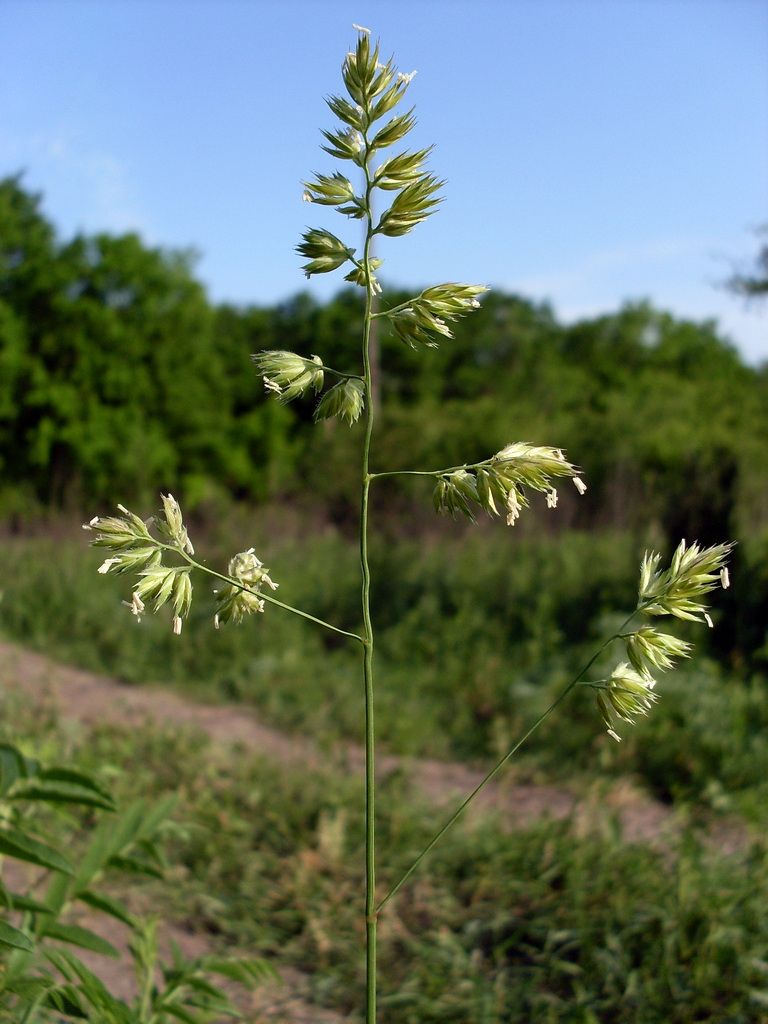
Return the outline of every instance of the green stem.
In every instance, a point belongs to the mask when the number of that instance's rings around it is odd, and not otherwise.
[[[344,630],[313,615],[279,600],[269,594],[260,591],[256,592],[251,588],[235,579],[218,572],[192,558],[189,554],[178,547],[173,545],[162,544],[161,547],[180,555],[192,566],[245,592],[251,593],[259,599],[274,605],[312,622],[324,628],[339,634],[356,640],[365,645],[365,639],[358,634]]]
[[[341,380],[363,380],[365,379],[358,374],[351,374],[342,372],[335,369],[324,364],[319,365],[315,364],[315,368],[331,374]]]
[[[410,308],[414,302],[419,300],[424,293],[422,291],[415,297],[386,310],[383,310],[372,314],[372,318],[385,318]]]
[[[374,406],[371,361],[371,329],[375,297],[370,269],[370,258],[373,235],[372,196],[373,187],[367,158],[364,167],[366,183],[367,226],[363,257],[366,279],[366,303],[363,328],[362,349],[366,404],[365,431],[362,459],[362,479],[360,517],[360,553],[362,582],[361,587],[364,657],[363,663],[365,714],[365,914],[366,936],[366,1024],[376,1024],[377,974],[377,918],[375,888],[375,753],[373,656],[374,636],[370,605],[371,578],[368,549],[369,494],[372,477],[369,470],[371,442],[374,422]],[[369,144],[364,132],[365,146]]]
[[[493,460],[489,459],[478,463],[472,464],[466,464],[433,471],[411,471],[405,470],[387,471],[371,474],[371,479],[376,479],[386,477],[409,475],[425,477],[439,477],[447,475],[463,470],[473,470],[478,469],[490,464]]]
[[[497,774],[507,762],[554,711],[566,697],[579,683],[605,649],[619,637],[621,633],[637,612],[636,609],[625,621],[617,632],[607,639],[552,703],[514,745],[496,764],[450,817],[417,857],[395,885],[378,905],[376,913],[380,913],[385,904],[397,893],[427,855],[435,846],[480,792]]]

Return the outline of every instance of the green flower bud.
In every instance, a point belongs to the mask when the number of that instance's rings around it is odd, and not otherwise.
[[[311,388],[316,392],[323,386],[324,374],[320,357],[315,355],[308,359],[289,351],[265,351],[253,355],[252,360],[257,370],[261,374],[267,390],[275,392],[282,402],[287,402],[306,393]]]
[[[142,571],[139,575],[141,579],[135,588],[135,593],[142,602],[153,601],[155,612],[170,599],[173,593],[177,572],[186,570],[159,565]]]
[[[417,342],[433,348],[436,344],[433,334],[452,339],[453,334],[446,321],[455,319],[479,307],[477,296],[487,291],[486,287],[449,283],[427,289],[410,302],[380,314],[388,318],[399,338],[413,348]]]
[[[388,210],[383,213],[374,232],[394,237],[406,234],[435,211],[442,199],[436,195],[445,183],[426,173],[404,187],[395,198]]]
[[[663,671],[673,668],[675,659],[689,656],[692,645],[671,635],[662,633],[649,626],[642,626],[634,632],[623,637],[626,642],[628,656],[634,669],[640,673],[646,673],[649,667]]]
[[[137,544],[142,544],[148,542],[155,543],[148,530],[148,525],[152,520],[145,522],[122,505],[118,505],[119,510],[124,513],[123,517],[95,517],[82,526],[84,530],[93,531],[96,535],[91,542],[91,546],[106,547],[115,551],[133,549]]]
[[[329,96],[326,101],[333,113],[342,121],[358,132],[362,131],[365,127],[363,111],[357,106],[352,105],[349,101],[341,97],[333,96]]]
[[[173,591],[173,599],[174,613],[176,617],[183,618],[187,617],[191,606],[193,588],[190,573],[191,567],[177,571],[174,582]]]
[[[183,523],[180,508],[172,494],[161,495],[165,519],[163,520],[156,517],[154,521],[159,534],[191,555],[194,554],[194,549]]]
[[[547,507],[556,507],[557,493],[551,482],[553,476],[574,476],[577,471],[565,458],[559,449],[534,446],[520,442],[506,446],[490,459],[475,466],[441,474],[434,495],[434,503],[437,511],[454,515],[458,512],[473,520],[471,504],[478,504],[490,515],[498,515],[500,506],[506,507],[506,524],[513,525],[528,502],[525,492],[526,487],[546,493]]]
[[[675,551],[669,569],[659,572],[660,554],[646,552],[642,562],[638,604],[638,610],[650,615],[672,615],[682,619],[704,621],[712,625],[706,606],[700,599],[718,586],[728,586],[730,581],[727,573],[726,560],[734,544],[720,544],[702,550],[696,541],[688,547],[684,539]]]
[[[354,189],[349,179],[340,173],[336,172],[330,176],[318,174],[314,182],[307,182],[303,183],[309,197],[310,201],[324,205],[335,206],[348,201],[354,197]]]
[[[371,143],[371,149],[375,150],[387,147],[397,142],[410,132],[416,124],[412,109],[406,113],[393,118],[375,135]]]
[[[230,560],[228,570],[232,581],[216,592],[217,611],[214,617],[214,626],[217,630],[220,625],[229,621],[240,623],[246,614],[264,611],[264,601],[259,596],[260,587],[267,585],[274,590],[279,586],[271,580],[263,563],[255,556],[254,549],[249,549],[236,555]]]
[[[356,267],[345,276],[344,280],[362,287],[367,287],[368,278],[365,269],[362,265],[361,267]],[[373,272],[383,264],[383,259],[372,257],[368,260],[369,273],[372,287],[375,293],[380,294],[382,290]]]
[[[315,412],[315,420],[329,419],[339,417],[345,420],[351,425],[356,422],[362,412],[364,405],[364,382],[357,378],[349,378],[336,385],[324,394]]]
[[[330,232],[323,229],[311,229],[304,233],[302,243],[296,248],[298,253],[309,260],[302,268],[308,278],[313,274],[330,272],[337,269],[345,263],[353,259],[355,249],[347,248],[341,240]]]
[[[637,716],[645,714],[659,698],[653,691],[656,682],[649,674],[638,672],[626,663],[620,663],[614,670],[609,678],[598,683],[587,684],[595,689],[598,708],[609,733],[615,740],[620,741],[620,737],[616,731],[619,721],[633,724]]]
[[[358,131],[350,128],[330,132],[323,130],[322,133],[329,144],[321,147],[326,152],[338,159],[351,160],[359,166],[363,166],[365,159],[365,151],[363,146],[362,137]]]
[[[399,190],[417,179],[422,174],[422,166],[432,147],[410,153],[402,153],[385,160],[379,167],[374,176],[374,185],[384,190]]]
[[[101,575],[113,570],[117,575],[132,571],[139,571],[143,569],[155,567],[160,564],[162,557],[160,549],[156,546],[148,546],[122,552],[106,560],[97,570]]]
[[[475,518],[470,503],[479,503],[479,497],[474,475],[466,470],[460,469],[441,477],[438,481],[434,494],[434,502],[436,510],[443,514],[449,514],[455,517],[459,513],[474,522]]]

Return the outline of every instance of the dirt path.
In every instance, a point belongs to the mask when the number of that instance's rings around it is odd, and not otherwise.
[[[104,722],[135,726],[150,718],[157,723],[195,726],[207,732],[215,743],[238,744],[279,760],[306,763],[308,758],[322,758],[305,737],[291,737],[260,723],[253,709],[232,705],[223,706],[192,702],[170,691],[125,685],[107,677],[57,664],[46,657],[0,641],[0,685],[19,687],[34,704],[50,703],[61,717],[86,724]],[[523,825],[546,814],[559,819],[574,811],[575,799],[567,789],[553,786],[511,785],[503,784],[486,786],[478,801],[479,808],[491,806],[502,811],[511,826]],[[606,801],[606,810],[620,812],[625,839],[651,842],[661,837],[672,820],[668,808],[624,786],[617,786]],[[482,773],[460,764],[421,759],[408,762],[425,796],[435,803],[454,803],[458,797],[466,796],[482,779]],[[352,768],[363,768],[363,751],[351,745],[346,751]],[[399,758],[385,757],[379,759],[379,771],[385,774],[401,766]]]
[[[196,726],[207,732],[215,743],[239,744],[281,761],[301,761],[323,757],[303,738],[292,738],[260,723],[251,709],[194,703],[168,691],[127,686],[103,676],[55,664],[50,659],[0,641],[0,687],[18,689],[35,705],[53,704],[60,718],[86,723],[107,722],[136,726],[151,718],[154,722]],[[564,788],[502,783],[486,786],[471,813],[476,814],[489,807],[501,812],[512,828],[546,815],[559,819],[573,813],[577,826],[588,827],[618,813],[626,840],[665,844],[675,827],[673,815],[667,808],[625,784],[615,785],[608,796],[576,803],[574,796]],[[305,1003],[298,995],[306,987],[299,972],[283,971],[283,986],[270,985],[258,990],[249,1006],[242,1006],[252,1024],[344,1024],[341,1017]],[[482,774],[462,765],[423,760],[412,762],[413,776],[427,798],[436,803],[455,805],[458,797],[466,796],[482,780]],[[205,936],[188,933],[170,923],[162,926],[189,956],[205,952]],[[745,832],[735,824],[718,828],[717,845],[728,853],[744,844]],[[108,980],[114,991],[124,997],[132,993],[128,962],[110,962],[115,975]],[[114,934],[106,935],[102,919],[97,929],[116,945],[125,947],[125,937],[116,921]],[[362,770],[363,752],[350,746],[347,751],[352,767]],[[397,758],[383,758],[378,767],[383,774],[400,766]],[[104,975],[104,958],[98,958],[99,974]]]

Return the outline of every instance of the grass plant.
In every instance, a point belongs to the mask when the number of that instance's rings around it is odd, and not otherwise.
[[[202,665],[192,644],[172,671],[199,677],[209,665],[224,693],[258,699],[284,727],[314,718],[316,729],[332,724],[334,735],[362,737],[365,755],[364,775],[333,794],[327,776],[274,779],[274,768],[248,763],[241,785],[236,764],[208,765],[182,783],[194,790],[207,829],[194,829],[178,854],[192,877],[202,879],[200,899],[219,902],[229,929],[244,940],[285,950],[326,978],[325,997],[375,1024],[379,1008],[389,1021],[627,1020],[669,1020],[670,996],[700,1020],[704,1008],[735,999],[746,1007],[766,956],[761,899],[743,901],[727,926],[715,898],[706,914],[689,898],[690,878],[705,890],[704,852],[693,846],[675,851],[678,892],[663,869],[664,851],[638,850],[604,834],[575,837],[569,824],[548,822],[509,833],[494,821],[460,833],[455,827],[477,795],[533,736],[547,738],[556,760],[569,748],[571,759],[585,766],[600,720],[613,742],[657,703],[656,677],[691,652],[686,637],[657,628],[661,618],[710,624],[709,592],[730,585],[726,562],[732,546],[680,542],[667,564],[656,551],[642,557],[639,586],[628,588],[624,557],[585,574],[583,552],[571,535],[555,560],[545,561],[546,540],[510,569],[490,541],[463,541],[454,560],[435,547],[413,564],[413,551],[373,539],[371,493],[396,476],[431,485],[435,512],[472,521],[480,512],[513,526],[533,500],[554,510],[561,480],[570,480],[581,495],[587,487],[559,447],[513,440],[488,457],[437,469],[380,467],[376,461],[377,357],[374,334],[383,327],[416,352],[451,342],[453,322],[477,308],[485,287],[445,282],[382,310],[378,244],[408,233],[438,209],[442,183],[425,168],[429,150],[393,151],[414,127],[413,110],[395,114],[414,78],[382,60],[366,29],[360,30],[341,71],[346,94],[326,101],[341,126],[324,133],[324,151],[353,170],[354,182],[339,170],[305,181],[304,199],[360,223],[355,246],[325,228],[307,229],[298,248],[307,276],[342,269],[364,297],[358,366],[330,367],[318,354],[270,350],[252,357],[270,397],[284,403],[316,395],[315,420],[359,425],[357,572],[352,571],[349,548],[332,536],[297,556],[293,581],[272,570],[279,547],[268,534],[269,568],[251,547],[234,554],[223,573],[197,555],[177,500],[165,493],[160,514],[146,519],[122,506],[85,524],[103,558],[97,572],[107,578],[134,577],[128,608],[139,622],[168,605],[173,629],[155,646],[155,660],[201,623],[193,581],[206,574],[214,588],[212,653]],[[376,781],[377,713],[383,708],[392,741],[410,752],[497,758],[494,767],[446,820],[422,807],[402,777]],[[101,658],[119,655],[124,679],[145,676],[146,655],[134,642],[128,659],[115,620],[105,621],[103,593],[78,605],[66,583],[56,596],[46,575],[40,582],[48,617],[55,603],[63,610],[56,627],[64,643],[94,617]],[[256,648],[227,637],[232,625],[267,612],[271,637]],[[51,630],[34,610],[12,605],[9,618],[36,643]],[[601,627],[583,650],[585,604]],[[394,665],[388,699],[381,700],[374,678]],[[550,726],[567,697],[574,710],[558,732]],[[233,842],[212,848],[210,835],[232,824]],[[462,641],[455,645],[434,622],[452,620]],[[750,779],[765,755],[756,741]],[[528,704],[518,698],[546,678]],[[416,871],[430,854],[429,878]],[[286,677],[300,675],[300,686],[286,687]],[[737,898],[724,899],[733,915]]]
[[[307,276],[346,268],[345,280],[362,288],[365,298],[359,366],[351,370],[328,366],[320,355],[273,350],[255,354],[254,362],[267,391],[283,403],[320,393],[314,419],[344,421],[351,426],[362,418],[359,541],[361,620],[353,627],[337,623],[274,596],[277,585],[252,547],[231,557],[226,574],[213,570],[197,558],[177,500],[164,494],[162,514],[147,521],[120,505],[118,516],[96,517],[85,527],[93,532],[94,542],[107,556],[97,571],[105,575],[138,574],[129,606],[137,618],[170,604],[174,634],[180,634],[192,607],[192,572],[202,571],[217,579],[215,628],[256,613],[287,611],[320,627],[325,634],[359,643],[362,662],[364,769],[364,872],[365,986],[363,1002],[366,1024],[377,1020],[378,924],[381,913],[475,797],[572,691],[585,686],[593,695],[609,735],[619,741],[619,730],[647,713],[657,699],[654,673],[668,669],[691,649],[688,643],[647,623],[635,623],[636,616],[670,616],[687,621],[711,621],[702,598],[718,585],[728,586],[727,544],[706,548],[680,543],[667,569],[661,569],[661,553],[647,553],[643,558],[636,609],[604,640],[538,718],[502,756],[480,784],[436,832],[390,888],[377,888],[376,808],[373,581],[369,524],[371,486],[397,475],[431,480],[435,511],[474,520],[477,512],[504,516],[511,527],[538,491],[551,509],[558,504],[557,483],[569,477],[580,494],[587,488],[560,448],[512,441],[484,460],[437,469],[374,469],[373,446],[376,407],[374,330],[385,323],[403,343],[416,350],[432,348],[452,337],[451,323],[478,306],[484,286],[448,283],[431,287],[391,308],[379,310],[381,259],[374,255],[374,242],[406,234],[437,210],[442,182],[424,168],[429,150],[389,153],[414,127],[413,109],[385,120],[404,99],[413,76],[399,73],[391,61],[383,62],[366,29],[358,29],[356,47],[345,59],[341,76],[348,96],[331,96],[326,102],[342,126],[323,133],[326,153],[356,169],[358,185],[338,170],[305,182],[304,198],[362,223],[362,252],[324,228],[307,229],[298,248]],[[600,678],[589,678],[615,640],[625,645],[626,660],[606,669]],[[377,190],[394,196],[382,212],[374,211]]]
[[[681,828],[656,847],[627,841],[617,820],[604,813],[588,820],[544,818],[520,828],[491,809],[459,823],[432,855],[429,871],[413,876],[382,917],[379,950],[381,970],[380,1006],[391,1024],[418,1024],[460,1020],[472,1024],[521,1024],[528,1021],[672,1024],[763,1021],[768,993],[768,856],[760,839],[727,854],[700,831]],[[196,929],[207,929],[214,946],[248,948],[304,970],[314,1001],[355,1015],[366,985],[358,952],[362,936],[355,898],[362,884],[363,784],[330,756],[319,760],[313,771],[210,743],[201,731],[148,725],[139,730],[110,725],[64,736],[53,718],[46,721],[17,705],[13,710],[17,728],[33,746],[102,774],[107,764],[117,802],[131,800],[138,789],[151,801],[178,800],[177,822],[165,851],[174,866],[162,883],[147,881],[156,910]],[[382,885],[392,881],[440,824],[440,810],[420,797],[412,776],[398,772],[383,782],[377,812],[379,839],[387,854],[380,871]]]

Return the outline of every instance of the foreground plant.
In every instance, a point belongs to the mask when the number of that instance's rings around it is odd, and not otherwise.
[[[159,838],[176,801],[172,796],[151,805],[139,799],[119,812],[108,789],[94,777],[68,765],[46,767],[11,744],[0,743],[0,1015],[2,1021],[21,1022],[90,1019],[106,1024],[161,1024],[179,1018],[197,1024],[238,1013],[227,994],[213,979],[217,975],[250,987],[275,974],[265,961],[205,957],[190,960],[174,949],[173,964],[165,964],[159,955],[155,924],[141,920],[122,902],[105,891],[105,876],[116,873],[162,878],[165,862]],[[83,949],[116,959],[121,954],[99,931],[71,922],[71,912],[84,910],[117,920],[129,930],[131,952],[140,992],[133,1005],[117,998],[77,954]],[[108,815],[88,830],[88,840],[79,857],[70,853],[77,840],[76,828],[68,812],[77,807]],[[35,819],[43,806],[65,812],[62,826],[53,829],[58,841],[53,845],[50,827]]]
[[[484,286],[450,283],[429,287],[412,299],[389,309],[378,310],[380,260],[372,255],[376,237],[404,235],[436,211],[442,183],[424,168],[429,149],[385,155],[410,132],[415,122],[412,109],[378,125],[404,98],[413,76],[400,74],[391,62],[380,62],[378,46],[372,48],[367,30],[359,28],[356,48],[344,61],[342,76],[347,96],[331,96],[327,103],[342,125],[324,133],[326,152],[352,166],[357,185],[345,173],[319,174],[304,184],[304,199],[362,222],[362,252],[324,228],[307,229],[299,246],[307,276],[345,269],[345,280],[362,288],[365,295],[360,364],[353,372],[327,366],[320,355],[267,350],[252,357],[268,393],[284,403],[319,393],[315,419],[340,418],[352,426],[363,416],[360,507],[360,534],[362,630],[352,633],[276,599],[274,581],[252,548],[234,556],[226,573],[217,573],[196,560],[178,504],[171,494],[163,497],[163,514],[146,521],[119,505],[120,516],[94,519],[85,527],[94,533],[94,544],[109,553],[99,572],[139,574],[129,606],[137,618],[170,602],[174,632],[179,634],[192,604],[191,570],[200,569],[219,580],[213,624],[217,626],[276,605],[361,644],[365,708],[366,852],[366,1023],[376,1020],[376,939],[378,914],[472,799],[578,684],[594,692],[600,716],[615,740],[620,727],[647,713],[657,699],[652,671],[662,671],[689,654],[689,645],[646,624],[629,629],[633,616],[668,615],[690,619],[708,618],[702,599],[715,585],[727,582],[725,564],[730,545],[702,549],[682,543],[665,573],[659,571],[660,554],[648,554],[643,562],[637,609],[617,634],[610,636],[550,707],[498,763],[449,820],[388,894],[376,901],[375,851],[374,630],[370,612],[369,493],[374,481],[403,472],[370,470],[375,412],[372,388],[371,332],[375,320],[389,326],[399,340],[413,348],[430,348],[452,337],[450,323],[477,308]],[[587,490],[577,470],[559,448],[514,441],[483,461],[434,470],[411,469],[408,474],[433,479],[435,511],[474,519],[478,508],[491,516],[502,515],[513,525],[536,491],[544,495],[547,507],[557,507],[557,482],[569,477],[580,494]],[[585,678],[601,654],[614,640],[624,643],[627,657],[604,679]],[[374,214],[376,190],[394,194],[388,208]]]

